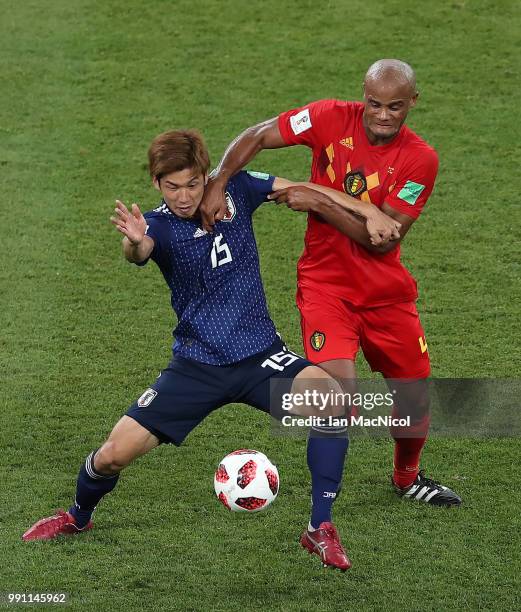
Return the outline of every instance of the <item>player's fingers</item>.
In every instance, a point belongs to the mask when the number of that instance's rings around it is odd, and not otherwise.
[[[114,211],[118,218],[128,221],[132,216],[131,214],[126,207],[120,208],[122,207],[118,207],[114,209]]]
[[[397,232],[399,235],[399,229],[401,228],[401,224],[400,224],[397,222],[393,222],[389,227],[389,232],[393,237]]]
[[[114,210],[118,217],[119,218],[123,219],[124,218],[128,218],[129,214],[126,210],[124,211],[119,208],[115,208]]]
[[[138,205],[139,204],[133,203],[131,208],[132,214],[135,218],[140,219],[142,215],[142,214]]]
[[[112,224],[119,228],[125,228],[126,230],[127,226],[126,223],[122,222],[121,220],[114,217],[111,217],[110,220]]]
[[[213,233],[215,222],[215,220],[210,216],[208,214],[202,213],[201,217],[202,225],[203,230],[207,231],[209,233]]]
[[[373,245],[377,246],[381,244],[382,240],[382,239],[379,232],[377,231],[371,231],[369,232],[370,236],[370,239]]]
[[[287,201],[287,189],[283,189],[273,192],[268,196],[270,200],[274,200],[278,202],[279,203]]]
[[[379,246],[382,243],[381,230],[377,229],[369,228],[368,226],[367,230],[369,235],[370,242],[375,246]]]
[[[122,212],[126,212],[128,214],[129,212],[127,208],[123,202],[119,200],[116,200],[116,208],[122,211]]]

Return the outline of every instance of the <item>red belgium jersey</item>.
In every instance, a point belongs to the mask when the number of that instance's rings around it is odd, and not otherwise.
[[[311,182],[333,188],[380,207],[385,202],[401,213],[417,219],[432,191],[438,168],[438,158],[435,150],[406,126],[402,126],[397,136],[389,144],[376,146],[370,144],[362,123],[364,103],[333,100],[323,100],[280,114],[278,121],[280,133],[288,145],[305,144],[313,150]],[[317,214],[309,213],[305,241],[305,248],[298,264],[298,283],[319,292],[326,292],[347,301],[356,308],[367,308],[414,300],[417,296],[416,281],[401,262],[399,246],[386,254],[372,253],[324,221]]]

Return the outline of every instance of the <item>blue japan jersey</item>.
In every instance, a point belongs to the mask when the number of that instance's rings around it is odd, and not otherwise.
[[[183,219],[174,215],[163,200],[160,206],[144,215],[147,222],[147,233],[155,242],[151,257],[158,265],[171,291],[171,303],[179,321],[173,333],[174,337],[173,354],[212,365],[224,365],[237,362],[268,348],[276,338],[275,327],[269,315],[260,274],[258,255],[252,224],[252,214],[272,190],[274,177],[267,174],[243,172],[234,176],[226,186],[227,216],[215,225],[213,235],[203,231],[198,219]]]

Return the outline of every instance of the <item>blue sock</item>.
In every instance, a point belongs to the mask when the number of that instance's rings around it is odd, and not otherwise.
[[[102,497],[114,489],[119,478],[119,474],[111,476],[102,475],[94,469],[94,457],[97,451],[93,451],[87,458],[85,462],[82,466],[78,475],[75,501],[73,506],[69,509],[69,513],[75,518],[76,524],[80,529],[86,526],[90,519],[98,503]]]
[[[332,507],[340,487],[345,459],[349,443],[346,432],[343,437],[335,437],[331,434],[322,433],[317,436],[313,430],[308,440],[307,455],[308,466],[311,473],[312,485],[312,511],[310,523],[313,528],[318,528],[322,522],[330,522],[332,518]]]

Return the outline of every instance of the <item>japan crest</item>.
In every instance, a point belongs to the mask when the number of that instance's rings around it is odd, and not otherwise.
[[[150,404],[157,395],[158,393],[157,391],[151,388],[149,388],[141,395],[137,402],[139,408],[140,407],[141,408],[149,406]]]
[[[228,192],[225,193],[225,198],[227,209],[227,210],[223,219],[223,221],[228,222],[230,222],[235,218],[236,214],[236,208],[234,203],[233,200]]]

